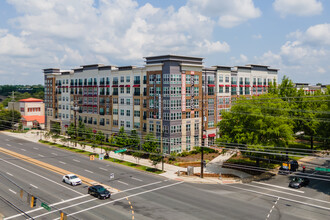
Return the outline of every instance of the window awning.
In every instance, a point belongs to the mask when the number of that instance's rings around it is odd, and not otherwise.
[[[245,87],[252,87],[249,85],[245,85]]]
[[[208,134],[208,137],[215,137],[217,135],[213,134]]]
[[[112,87],[118,87],[118,85],[112,85]]]
[[[225,87],[230,87],[230,85],[225,85]]]
[[[140,85],[133,85],[133,87],[140,87]]]
[[[244,87],[244,85],[239,85],[239,87]]]
[[[119,87],[124,87],[124,85],[120,85]]]
[[[219,87],[223,87],[225,86],[220,84]]]
[[[215,85],[213,84],[208,84],[208,87],[215,87]]]
[[[203,139],[207,138],[206,137],[206,135],[203,135]]]
[[[237,85],[232,84],[231,87],[237,87]]]
[[[125,85],[125,87],[130,87],[130,85]]]

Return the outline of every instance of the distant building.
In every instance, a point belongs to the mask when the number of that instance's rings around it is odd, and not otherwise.
[[[45,105],[41,99],[32,98],[28,98],[26,99],[22,99],[17,102],[9,102],[8,105],[8,110],[15,110],[20,112],[22,116],[22,120],[23,128],[30,128],[28,129],[35,128],[39,128],[44,129],[45,127]]]
[[[315,85],[311,85],[308,83],[294,83],[296,89],[297,87],[297,90],[302,90],[306,93],[304,94],[312,94],[312,96],[315,92],[316,91],[321,91],[321,93],[324,93],[327,86],[330,86],[328,85],[323,85],[319,84]]]

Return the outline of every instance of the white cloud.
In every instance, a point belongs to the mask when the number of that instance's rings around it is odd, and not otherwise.
[[[25,40],[19,37],[17,37],[11,34],[10,33],[9,35],[7,30],[0,30],[0,55],[17,56],[29,56],[33,55],[33,52],[25,42]]]
[[[254,39],[262,39],[262,35],[260,34],[256,34],[252,36]]]
[[[282,17],[284,17],[288,15],[307,16],[317,15],[321,13],[323,9],[322,4],[320,1],[316,0],[275,0],[273,4],[274,9],[278,12],[279,12]]]
[[[312,42],[318,44],[328,45],[329,47],[330,43],[330,24],[317,24],[319,25],[312,26],[308,28],[305,34],[304,40],[308,42]]]
[[[202,0],[189,0],[187,5],[195,11],[200,12],[206,16],[210,16],[214,17],[218,19],[218,24],[223,27],[228,28],[234,27],[247,21],[251,19],[257,18],[261,16],[261,12],[260,9],[256,8],[252,0],[206,0],[200,1]]]

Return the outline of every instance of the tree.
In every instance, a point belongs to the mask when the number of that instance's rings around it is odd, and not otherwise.
[[[19,112],[15,110],[7,110],[5,109],[0,111],[0,130],[3,130],[12,129],[15,124],[19,122],[20,122],[21,116],[20,112]]]
[[[318,114],[319,122],[317,129],[317,133],[323,140],[324,145],[327,146],[327,149],[330,149],[330,113],[329,115],[330,109],[330,86],[328,86],[326,87],[324,95],[325,95],[322,99],[321,105],[320,108],[320,114]]]
[[[102,148],[103,150],[102,146],[103,140],[104,142],[105,137],[104,133],[100,131],[98,131],[95,135],[96,144],[97,142],[101,147],[101,154],[102,152]]]
[[[117,135],[117,136],[114,137],[115,143],[118,147],[124,147],[128,146],[128,136],[125,132],[124,127],[121,127]]]
[[[129,145],[132,150],[132,155],[137,161],[139,164],[139,160],[143,155],[143,154],[140,149],[140,139],[136,130],[134,128],[132,131],[131,129],[131,133],[129,137]]]
[[[269,154],[264,154],[261,152],[266,152],[263,146],[272,147],[275,153],[276,151],[274,147],[287,147],[289,141],[293,139],[293,122],[289,117],[289,105],[284,101],[273,94],[266,94],[258,97],[254,97],[249,100],[243,97],[238,99],[229,112],[223,112],[222,119],[219,124],[219,128],[220,138],[217,139],[217,144],[220,145],[228,146],[228,144],[236,146],[243,146],[242,150],[242,154],[248,155],[256,158],[256,162],[259,167],[259,160],[263,158],[267,159],[275,157]]]
[[[162,157],[160,154],[159,145],[156,139],[152,133],[149,133],[145,136],[143,146],[143,150],[149,153],[149,158],[152,162],[153,165],[156,165],[161,161]]]

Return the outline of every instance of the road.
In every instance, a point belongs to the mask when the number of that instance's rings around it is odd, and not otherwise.
[[[327,192],[319,192],[312,188],[304,188],[297,190],[287,188],[288,177],[280,176],[270,181],[259,183],[221,185],[217,184],[193,184],[172,180],[112,163],[108,161],[90,160],[86,156],[51,147],[22,140],[0,134],[0,147],[15,153],[17,155],[9,155],[0,150],[0,196],[5,200],[0,200],[0,212],[8,219],[27,219],[27,216],[21,216],[19,209],[35,219],[59,219],[60,211],[66,213],[69,219],[327,219],[330,215],[330,198]],[[112,187],[116,189],[110,200],[100,200],[87,194],[88,183],[74,187],[61,182],[61,168],[77,175]],[[21,200],[18,186],[38,198],[38,206],[30,209],[25,198]],[[40,206],[40,199],[51,207],[51,211],[46,210]],[[41,162],[46,163],[52,166],[53,171],[40,167]],[[115,178],[110,181],[109,174],[114,173]],[[32,158],[28,161],[17,154]]]

